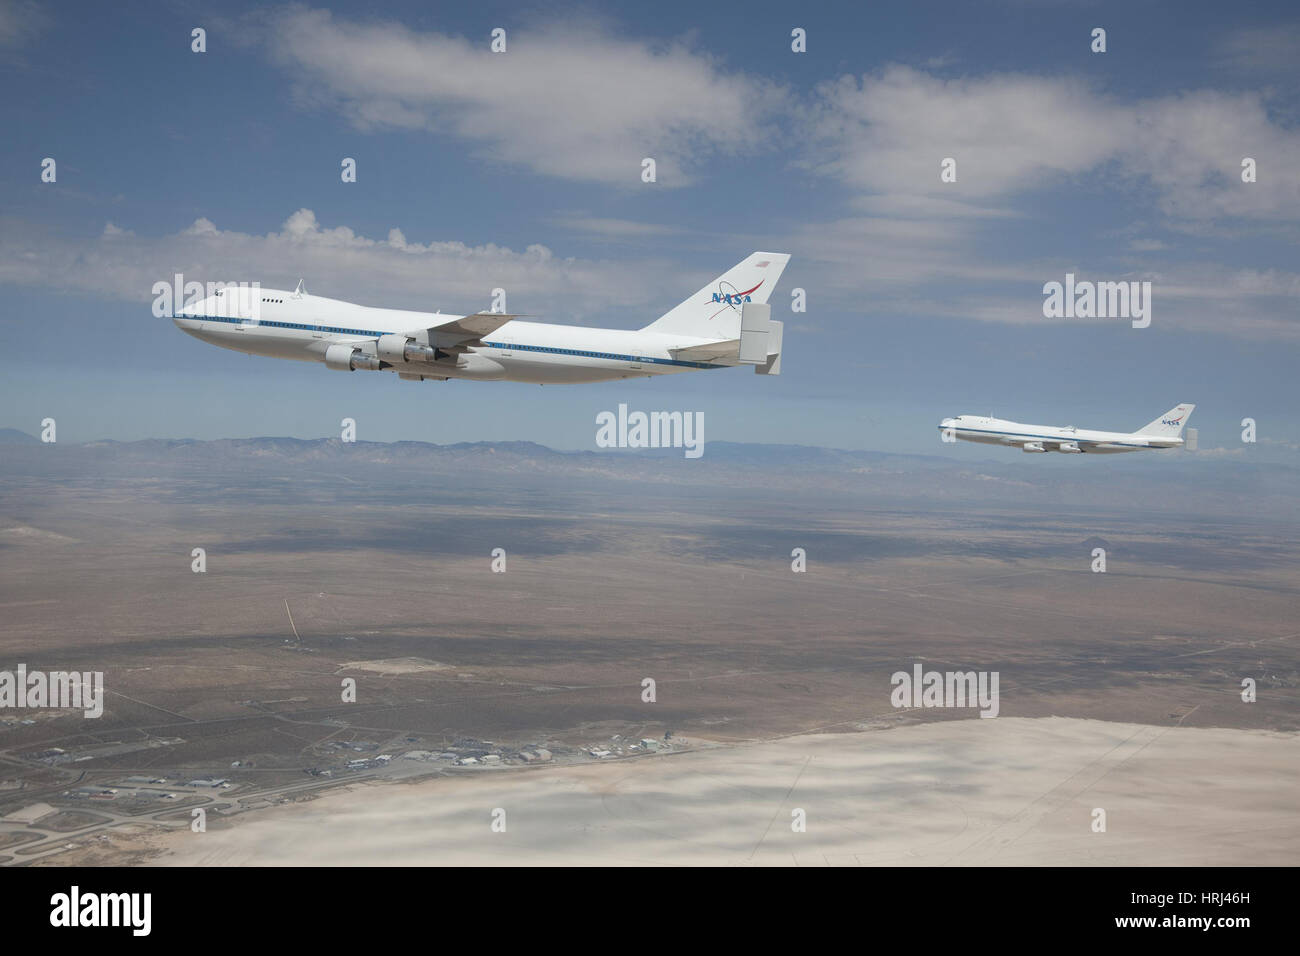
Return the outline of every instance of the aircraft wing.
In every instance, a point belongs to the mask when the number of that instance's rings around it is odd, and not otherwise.
[[[470,340],[477,340],[519,316],[515,314],[488,312],[480,312],[470,315],[451,319],[443,324],[419,330],[428,332],[431,338],[436,337],[440,343],[444,342],[449,345],[456,344],[468,344]]]
[[[707,362],[719,358],[736,358],[739,354],[740,339],[731,339],[706,344],[670,349],[675,358],[685,361]]]

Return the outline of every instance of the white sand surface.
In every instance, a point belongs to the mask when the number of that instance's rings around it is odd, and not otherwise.
[[[488,771],[409,784],[362,784],[312,801],[245,813],[221,824],[211,815],[209,832],[150,834],[149,844],[163,851],[151,861],[163,865],[313,864],[322,865],[662,864],[800,865],[1015,864],[1116,865],[1294,864],[1300,852],[1300,735],[1253,731],[1144,726],[1091,720],[996,718],[923,724],[882,732],[811,735],[611,763]],[[806,811],[807,831],[791,832],[792,809]],[[1093,808],[1106,810],[1106,833],[1092,832]],[[505,809],[506,833],[492,832],[495,808]]]

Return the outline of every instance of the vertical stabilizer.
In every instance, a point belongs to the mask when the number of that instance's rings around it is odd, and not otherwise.
[[[1180,436],[1195,405],[1185,403],[1177,406],[1140,429],[1133,434],[1174,438]]]
[[[789,254],[756,252],[642,330],[663,333],[673,333],[700,338],[723,340],[739,338],[741,327],[741,308],[746,302],[766,303],[790,258]]]

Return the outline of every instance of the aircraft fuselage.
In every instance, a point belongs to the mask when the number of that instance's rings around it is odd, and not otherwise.
[[[721,367],[732,363],[687,361],[675,358],[670,350],[709,341],[640,330],[597,329],[511,320],[484,337],[482,343],[452,362],[412,363],[395,371],[429,379],[463,378],[549,384],[586,383]],[[329,346],[339,344],[365,347],[382,335],[439,325],[456,316],[366,307],[326,298],[261,288],[256,319],[223,315],[219,303],[210,298],[187,306],[172,319],[183,331],[210,344],[258,356],[322,362]]]
[[[1032,425],[987,417],[962,415],[942,420],[938,427],[944,436],[954,440],[1018,447],[1027,452],[1097,453],[1110,454],[1183,446],[1184,440],[1176,435],[1164,436],[1082,429],[1069,426]]]

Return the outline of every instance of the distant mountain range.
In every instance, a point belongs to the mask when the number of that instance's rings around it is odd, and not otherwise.
[[[1122,512],[1236,515],[1295,524],[1300,493],[1300,467],[1188,451],[1121,456],[1027,456],[1009,450],[991,459],[982,449],[965,458],[843,450],[808,446],[707,442],[703,457],[687,460],[680,449],[559,451],[528,441],[437,444],[416,441],[344,443],[338,439],[256,438],[203,441],[190,439],[46,444],[19,430],[0,429],[0,478],[22,476],[36,478],[177,476],[239,480],[253,474],[281,479],[334,473],[360,480],[437,478],[448,489],[464,481],[485,489],[501,483],[608,481],[701,487],[739,496],[757,490],[791,495],[834,494],[863,499],[860,506],[997,507],[1068,511],[1077,508]]]
[[[39,439],[25,432],[12,428],[0,428],[0,444],[40,444]]]

